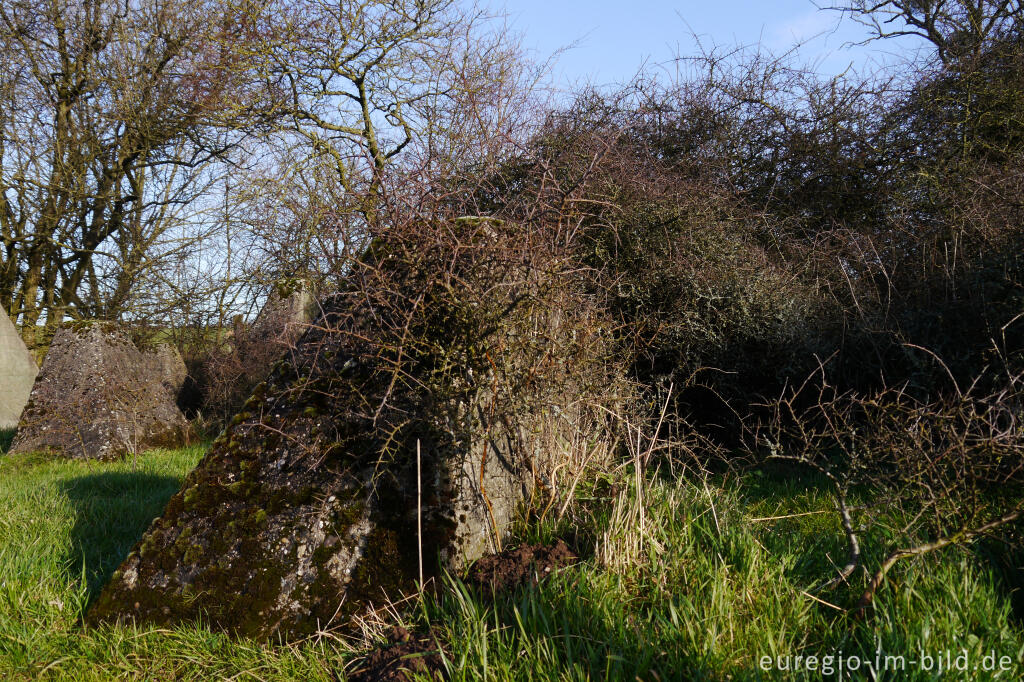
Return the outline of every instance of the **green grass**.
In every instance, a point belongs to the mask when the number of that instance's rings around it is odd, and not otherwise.
[[[113,571],[203,454],[202,447],[149,453],[135,460],[107,463],[51,460],[31,455],[4,455],[0,466],[0,680],[107,680],[115,678],[138,680],[204,680],[249,675],[251,679],[282,680],[289,679],[330,680],[343,658],[321,647],[274,647],[258,643],[236,642],[198,626],[188,626],[169,631],[127,627],[85,629],[79,621],[90,600]]]
[[[765,522],[752,519],[828,509],[830,502],[822,485],[748,478],[719,485],[664,481],[645,484],[644,533],[636,513],[613,514],[598,558],[541,585],[485,607],[457,590],[426,609],[430,621],[445,624],[459,658],[457,679],[508,679],[710,679],[822,679],[821,666],[826,655],[873,661],[879,648],[884,654],[905,656],[906,669],[877,675],[880,680],[937,679],[936,674],[911,665],[921,655],[966,649],[971,667],[990,651],[1012,659],[1012,668],[996,675],[974,670],[943,675],[942,679],[1020,679],[1024,670],[1024,630],[1012,615],[1008,596],[986,561],[963,549],[906,564],[880,593],[874,617],[862,622],[814,599],[807,591],[829,570],[828,553],[839,563],[846,555],[834,514],[820,514]],[[762,671],[761,656],[819,656],[818,671]],[[825,593],[818,597],[848,604],[863,586],[863,581],[846,593]],[[618,503],[620,509],[632,508],[635,497],[626,494]],[[825,679],[872,679],[862,672]]]
[[[0,429],[0,454],[7,452],[12,443],[17,430],[12,428],[10,429]]]
[[[448,641],[450,673],[454,680],[514,680],[822,679],[822,672],[762,671],[761,656],[857,655],[873,660],[876,649],[916,659],[920,653],[968,650],[972,666],[989,651],[1012,658],[1014,668],[998,676],[961,672],[941,679],[1021,679],[1024,627],[1012,611],[1013,584],[990,557],[997,549],[952,550],[899,565],[880,592],[873,617],[861,622],[809,596],[810,587],[846,555],[834,514],[818,514],[763,522],[752,519],[828,509],[827,489],[815,481],[764,475],[704,483],[654,479],[637,482],[623,474],[614,503],[590,490],[572,522],[530,528],[529,539],[542,539],[570,530],[597,549],[593,556],[536,587],[526,587],[494,599],[473,594],[455,579],[436,595],[368,624],[363,642],[330,636],[289,646],[232,639],[195,624],[160,630],[129,627],[84,628],[79,620],[90,601],[203,453],[201,448],[155,452],[117,463],[70,462],[23,455],[0,456],[0,679],[130,680],[340,680],[358,650],[392,622],[437,629]],[[902,672],[878,675],[878,679],[937,679],[936,673],[909,668]],[[819,598],[844,604],[852,592],[819,594]],[[859,674],[825,679],[869,679]]]

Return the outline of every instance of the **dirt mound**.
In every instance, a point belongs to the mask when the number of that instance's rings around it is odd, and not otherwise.
[[[107,322],[73,322],[61,327],[55,335],[21,418],[11,452],[54,451],[66,457],[108,459],[154,447],[178,447],[188,442],[189,428],[167,384],[177,380],[163,366],[164,360],[171,361],[171,353],[144,354],[115,324]]]
[[[511,589],[527,582],[534,584],[552,574],[561,568],[575,563],[578,558],[563,540],[559,539],[550,545],[524,545],[517,549],[489,555],[481,558],[472,566],[467,576],[468,583],[490,592],[499,592]]]
[[[446,671],[441,653],[442,647],[435,634],[425,635],[414,635],[404,628],[395,627],[389,635],[389,644],[374,651],[361,661],[347,676],[348,682],[405,682],[412,679],[412,674],[428,675],[435,679],[446,679]]]

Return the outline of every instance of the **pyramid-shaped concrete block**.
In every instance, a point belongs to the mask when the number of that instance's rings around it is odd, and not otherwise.
[[[88,614],[88,622],[131,621],[166,624],[195,619],[244,636],[296,639],[347,623],[351,615],[415,591],[420,577],[437,579],[442,569],[457,570],[499,545],[524,503],[543,485],[549,495],[558,481],[570,480],[611,451],[606,415],[595,396],[610,394],[608,364],[602,360],[607,338],[577,321],[584,315],[567,286],[565,300],[551,301],[560,284],[545,270],[492,259],[482,226],[462,243],[483,243],[479,251],[460,249],[453,263],[460,276],[450,281],[424,276],[437,270],[430,258],[446,259],[443,251],[377,260],[363,287],[344,290],[322,301],[322,312],[280,360],[123,563]]]
[[[312,321],[313,313],[316,306],[311,285],[305,280],[282,279],[272,287],[266,302],[253,324],[250,333],[253,337],[273,341],[283,347],[290,347],[295,343]]]
[[[174,381],[163,368],[158,355],[142,352],[116,324],[108,322],[71,322],[61,327],[54,337],[20,420],[11,452],[51,451],[65,457],[108,459],[154,447],[178,447],[188,442],[189,424],[177,406],[170,385]]]

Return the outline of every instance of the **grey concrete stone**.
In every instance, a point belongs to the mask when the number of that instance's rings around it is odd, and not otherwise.
[[[250,342],[271,340],[283,348],[291,347],[308,327],[314,316],[316,304],[311,287],[308,282],[301,280],[280,282],[272,287],[267,300],[248,332]]]
[[[168,344],[161,343],[141,350],[143,357],[148,364],[150,374],[159,378],[162,384],[176,401],[186,381],[188,374],[183,358],[176,348]]]
[[[0,428],[13,428],[17,426],[19,418],[27,401],[37,374],[38,368],[33,357],[24,344],[16,328],[4,311],[0,308]]]
[[[115,324],[102,322],[76,322],[66,324],[56,332],[20,420],[11,452],[49,451],[71,458],[114,458],[153,447],[177,447],[187,442],[190,428],[165,384],[165,374],[157,371],[157,356],[144,355]]]

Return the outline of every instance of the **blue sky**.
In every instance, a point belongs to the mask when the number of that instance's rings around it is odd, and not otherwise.
[[[844,47],[845,43],[861,41],[867,34],[867,29],[837,13],[818,10],[810,0],[777,0],[757,2],[734,0],[618,0],[484,0],[484,6],[506,11],[512,27],[523,35],[525,46],[534,51],[534,57],[543,58],[575,42],[576,46],[560,56],[552,73],[557,84],[568,87],[574,84],[604,85],[629,80],[644,63],[653,68],[670,68],[673,56],[700,54],[692,33],[706,46],[762,45],[775,52],[783,52],[797,41],[808,41],[800,51],[800,59],[814,65],[823,74],[840,73],[850,65],[862,70],[878,64],[890,64],[915,46],[913,42],[888,40],[863,47]]]

